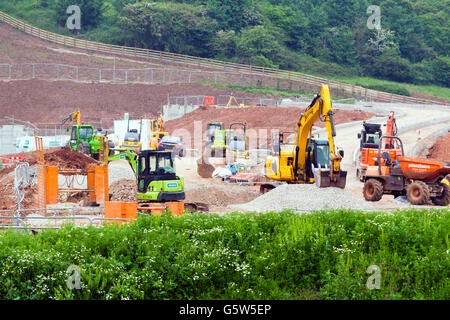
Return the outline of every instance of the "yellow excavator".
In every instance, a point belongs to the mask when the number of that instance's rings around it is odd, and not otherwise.
[[[273,180],[282,181],[292,184],[311,184],[315,183],[319,187],[334,187],[345,188],[347,172],[341,169],[341,162],[345,152],[341,149],[336,154],[336,149],[334,139],[336,135],[335,128],[333,121],[333,112],[329,89],[327,85],[322,85],[320,94],[316,95],[312,102],[301,116],[297,124],[295,133],[294,144],[283,144],[283,134],[280,134],[280,138],[272,155],[267,157],[265,167],[266,177]],[[325,123],[328,139],[324,140],[315,139],[311,131],[313,124],[319,119]]]
[[[156,134],[157,139],[160,140],[165,136],[168,136],[168,132],[165,132],[164,129],[164,121],[162,117],[161,113],[158,113],[158,118],[154,120],[151,120],[151,132]]]

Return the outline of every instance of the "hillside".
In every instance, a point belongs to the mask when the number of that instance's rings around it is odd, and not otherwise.
[[[84,15],[78,37],[116,44],[140,47],[268,67],[276,67],[318,75],[348,78],[363,76],[414,84],[432,84],[450,87],[450,61],[448,57],[450,28],[449,17],[450,0],[400,0],[380,0],[369,2],[365,0],[347,0],[343,1],[321,0],[315,1],[229,0],[225,1],[211,0],[160,1],[118,0],[98,0],[94,1],[76,0],[20,0],[14,1],[0,0],[0,9],[48,30],[70,35],[69,31],[64,27],[68,16],[65,12],[69,4],[78,5]],[[377,30],[373,17],[378,13],[368,8],[376,4],[380,9],[381,29]]]

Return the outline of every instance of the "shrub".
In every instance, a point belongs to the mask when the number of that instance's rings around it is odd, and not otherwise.
[[[450,299],[450,268],[448,231],[450,227],[450,213],[448,209],[438,210],[411,210],[388,213],[373,212],[367,213],[343,210],[325,211],[302,215],[290,211],[262,214],[230,214],[225,216],[200,214],[188,214],[182,217],[161,216],[157,217],[141,216],[133,225],[78,228],[72,226],[56,231],[44,231],[34,236],[11,232],[0,233],[0,299],[300,299],[309,298],[336,299]],[[81,267],[81,290],[68,289],[66,269],[72,264]],[[365,271],[372,265],[378,265],[381,271],[381,289],[368,290],[366,284],[370,275]]]

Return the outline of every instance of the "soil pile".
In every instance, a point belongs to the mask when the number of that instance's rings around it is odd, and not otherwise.
[[[261,194],[251,187],[231,184],[220,184],[216,185],[196,184],[190,183],[185,185],[186,202],[196,202],[208,204],[210,212],[219,212],[231,204],[243,204],[253,200]]]
[[[58,123],[65,117],[75,110],[81,110],[83,123],[97,122],[101,119],[122,119],[125,112],[136,117],[156,117],[163,104],[167,103],[167,96],[202,95],[208,95],[217,96],[230,94],[230,89],[216,88],[208,85],[192,84],[151,85],[139,84],[131,84],[127,85],[102,83],[78,83],[67,81],[50,81],[33,79],[35,80],[0,81],[0,103],[3,113],[15,118],[34,123]],[[261,94],[245,93],[235,93],[240,97],[252,98],[265,96]]]
[[[51,164],[49,165],[57,166],[64,169],[86,169],[88,164],[95,164],[99,162],[90,157],[86,155],[68,148],[64,148],[50,153],[45,153],[45,160],[46,164]]]
[[[436,141],[436,143],[429,150],[429,152],[427,156],[428,159],[446,161],[446,162],[450,162],[450,134],[447,134],[447,135],[440,139]]]

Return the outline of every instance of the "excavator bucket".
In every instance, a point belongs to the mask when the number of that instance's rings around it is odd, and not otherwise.
[[[330,176],[330,170],[328,169],[314,169],[313,171],[314,175],[315,183],[319,188],[332,187],[336,187],[344,189],[346,184],[346,181],[347,171],[342,171],[342,169],[339,173],[339,176],[336,181],[332,181],[331,177]]]

